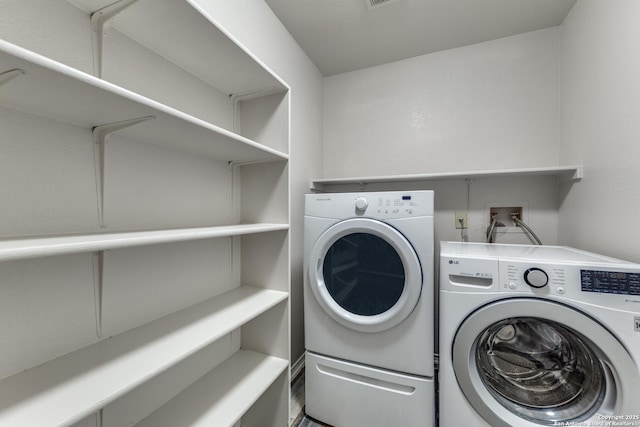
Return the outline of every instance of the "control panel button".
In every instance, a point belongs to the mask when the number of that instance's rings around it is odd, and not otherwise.
[[[566,292],[566,288],[562,286],[559,286],[557,289],[557,293],[560,295],[564,295]]]
[[[364,212],[367,209],[368,205],[368,201],[366,198],[362,197],[356,199],[355,204],[356,211],[360,212]]]
[[[508,285],[509,289],[514,290],[516,290],[518,286],[517,287],[517,283],[513,282],[510,282]]]
[[[533,268],[527,269],[524,274],[524,279],[526,283],[532,287],[537,288],[542,288],[548,284],[548,276],[545,271],[539,268]]]

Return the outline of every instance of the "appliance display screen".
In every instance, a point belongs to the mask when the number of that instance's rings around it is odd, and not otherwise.
[[[636,273],[590,270],[581,270],[581,287],[582,291],[623,295],[629,295],[640,296],[640,273]]]

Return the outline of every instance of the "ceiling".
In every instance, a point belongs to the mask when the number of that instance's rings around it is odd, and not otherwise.
[[[576,0],[389,0],[372,7],[369,2],[378,0],[265,0],[287,29],[321,72],[325,76],[356,70],[411,57],[560,25]]]

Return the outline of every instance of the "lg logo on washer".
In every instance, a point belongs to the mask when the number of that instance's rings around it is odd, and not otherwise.
[[[636,332],[640,332],[640,317],[634,317],[634,329]]]
[[[455,265],[459,264],[459,261],[455,260],[449,260],[449,264],[457,264]]]

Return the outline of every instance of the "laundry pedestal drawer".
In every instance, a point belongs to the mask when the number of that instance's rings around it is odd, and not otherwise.
[[[386,427],[399,424],[404,427],[433,426],[435,422],[434,405],[434,381],[430,379],[398,373],[326,357],[307,351],[305,361],[305,381],[307,385],[305,401],[307,415],[337,427]]]

